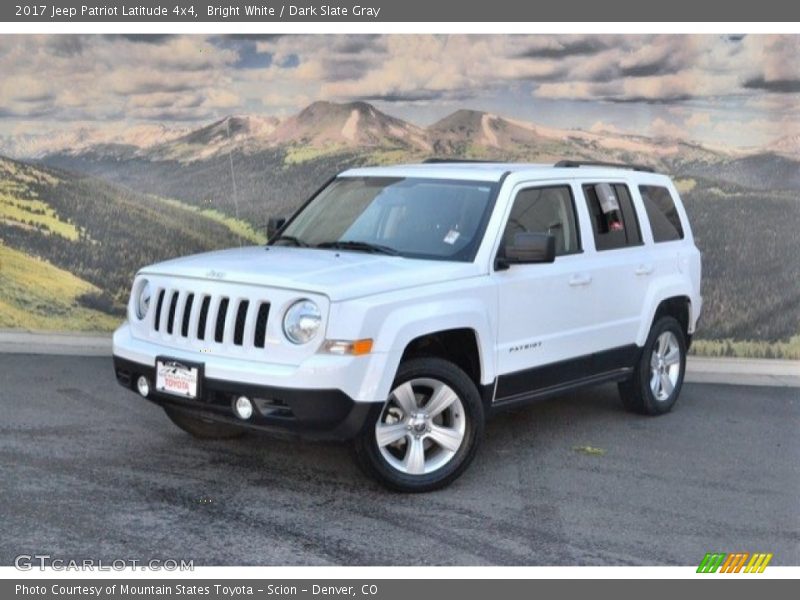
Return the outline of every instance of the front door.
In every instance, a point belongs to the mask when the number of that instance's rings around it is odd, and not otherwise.
[[[498,287],[498,338],[497,355],[498,379],[495,401],[502,401],[524,396],[535,390],[552,387],[572,378],[573,359],[595,352],[599,347],[591,341],[593,331],[606,317],[602,301],[596,294],[591,267],[591,252],[584,252],[576,209],[576,193],[580,193],[580,188],[565,183],[531,187],[521,186],[515,195],[505,228],[501,245],[519,232],[545,232],[555,236],[557,257],[553,263],[511,265],[508,269],[493,273]]]

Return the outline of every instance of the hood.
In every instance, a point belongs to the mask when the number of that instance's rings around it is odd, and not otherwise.
[[[329,297],[332,302],[456,279],[461,279],[480,275],[480,268],[473,263],[413,259],[351,251],[280,246],[259,246],[223,250],[173,259],[144,268],[140,273],[184,278],[194,278],[320,293]]]

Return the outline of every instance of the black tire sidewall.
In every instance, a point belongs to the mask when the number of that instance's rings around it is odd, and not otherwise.
[[[402,363],[392,385],[392,389],[407,381],[418,378],[430,378],[440,380],[452,388],[458,395],[465,412],[466,422],[464,441],[455,456],[444,466],[433,473],[422,475],[408,475],[397,471],[384,458],[379,450],[375,436],[375,426],[383,411],[382,409],[373,411],[361,434],[355,441],[356,454],[368,473],[390,489],[403,492],[424,492],[444,487],[460,476],[472,460],[482,437],[484,428],[484,412],[480,395],[475,385],[467,375],[455,365],[445,360],[437,358],[415,358]]]

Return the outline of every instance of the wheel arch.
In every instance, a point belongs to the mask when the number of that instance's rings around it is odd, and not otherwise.
[[[437,331],[421,335],[409,341],[405,347],[400,362],[416,358],[434,357],[443,359],[453,363],[466,373],[480,390],[482,366],[477,332],[472,328],[460,328]]]
[[[671,316],[677,320],[680,324],[686,339],[687,349],[691,341],[691,329],[693,322],[692,304],[691,297],[687,294],[678,293],[664,297],[657,302],[651,305],[649,316],[644,322],[646,329],[641,330],[637,341],[638,345],[643,346],[651,329],[658,319],[664,316]]]
[[[475,384],[484,399],[492,392],[495,376],[495,363],[488,320],[484,314],[461,315],[458,319],[456,315],[440,315],[429,320],[408,323],[397,332],[394,345],[387,359],[383,376],[379,388],[380,397],[388,396],[398,369],[403,360],[413,357],[421,357],[428,356],[442,358],[455,364],[465,371]]]

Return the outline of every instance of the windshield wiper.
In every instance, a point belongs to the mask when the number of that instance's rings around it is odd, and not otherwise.
[[[328,248],[361,251],[396,256],[400,254],[398,251],[390,247],[363,241],[346,240],[340,241],[329,241],[320,243],[315,246],[318,248]]]
[[[281,235],[274,240],[273,239],[273,243],[276,243],[280,241],[286,241],[292,243],[296,246],[301,247],[308,247],[309,244],[294,236],[288,235]]]

